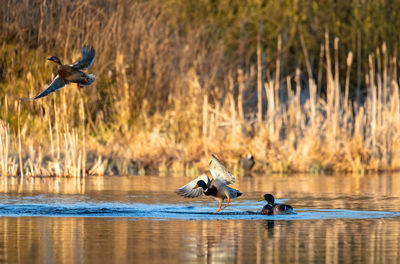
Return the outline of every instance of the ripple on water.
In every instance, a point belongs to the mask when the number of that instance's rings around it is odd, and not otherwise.
[[[295,214],[269,216],[260,214],[261,205],[252,205],[248,204],[244,205],[233,205],[215,215],[216,206],[204,205],[171,204],[165,203],[152,204],[136,203],[119,203],[115,202],[111,203],[59,203],[48,204],[38,203],[10,204],[0,204],[0,216],[5,216],[18,217],[22,216],[73,217],[126,217],[133,218],[168,219],[195,220],[260,220],[264,219],[273,220],[304,220],[327,219],[362,219],[385,218],[400,217],[400,212],[378,211],[340,210],[336,209],[295,209]]]

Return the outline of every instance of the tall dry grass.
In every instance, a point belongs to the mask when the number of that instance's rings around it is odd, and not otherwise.
[[[369,69],[365,73],[365,87],[358,89],[350,88],[352,73],[355,67],[359,73],[360,62],[353,63],[353,51],[348,51],[347,61],[339,61],[339,39],[332,40],[327,32],[321,46],[319,65],[312,65],[303,34],[298,34],[305,58],[305,72],[299,66],[295,72],[286,74],[284,56],[285,44],[283,38],[278,38],[274,63],[267,63],[261,30],[257,39],[245,41],[241,38],[238,48],[254,55],[254,63],[232,64],[227,61],[227,45],[206,34],[207,30],[201,23],[195,29],[187,31],[173,15],[173,7],[155,2],[126,1],[94,2],[85,0],[57,2],[55,1],[9,1],[0,8],[1,24],[2,81],[0,87],[5,99],[1,101],[0,159],[2,175],[52,175],[79,176],[87,173],[98,174],[139,173],[155,171],[197,173],[197,169],[205,169],[211,152],[217,154],[234,168],[240,156],[251,153],[256,157],[256,169],[276,171],[343,171],[396,170],[400,168],[400,116],[396,57],[389,54],[384,43],[369,59]],[[69,86],[41,100],[27,103],[18,103],[17,98],[35,95],[51,81],[54,71],[52,65],[44,63],[47,55],[58,54],[66,63],[79,58],[79,48],[86,44],[93,45],[97,52],[95,64],[89,70],[99,76],[94,84],[82,90]],[[347,68],[345,76],[341,76],[338,67],[344,63]],[[263,23],[255,23],[261,28]]]

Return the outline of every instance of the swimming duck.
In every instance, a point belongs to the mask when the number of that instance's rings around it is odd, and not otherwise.
[[[273,195],[271,194],[265,194],[262,199],[259,200],[262,201],[266,200],[269,203],[265,205],[262,210],[262,214],[271,215],[286,214],[290,214],[294,212],[292,206],[284,204],[275,204],[275,199]]]
[[[30,98],[20,98],[20,100],[35,100],[48,95],[62,88],[66,85],[70,83],[76,83],[79,88],[82,88],[91,84],[95,81],[96,77],[94,74],[87,74],[82,71],[88,68],[93,64],[95,57],[95,50],[91,47],[85,46],[81,48],[81,52],[82,56],[80,60],[68,65],[63,65],[60,59],[56,56],[52,56],[47,59],[58,64],[57,70],[58,74],[49,86],[44,90],[34,97]]]
[[[203,193],[207,196],[212,196],[216,198],[219,202],[219,209],[214,213],[217,213],[228,206],[231,199],[234,199],[242,195],[242,192],[227,186],[235,183],[235,176],[229,172],[219,160],[212,154],[212,159],[209,165],[209,170],[212,176],[212,181],[205,173],[199,176],[187,184],[180,188],[175,191],[177,194],[187,198],[193,198],[201,196]],[[227,198],[227,202],[224,208],[221,208],[222,202]]]
[[[239,165],[245,172],[249,172],[253,167],[255,163],[253,155],[249,153],[246,157],[242,157],[239,161]]]

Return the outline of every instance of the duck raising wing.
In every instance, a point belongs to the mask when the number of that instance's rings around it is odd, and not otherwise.
[[[194,198],[202,195],[203,193],[203,188],[199,188],[193,189],[196,185],[198,181],[203,180],[207,185],[208,186],[210,182],[210,181],[207,175],[206,174],[202,174],[187,184],[176,190],[175,193],[184,197],[190,198]]]
[[[212,159],[209,165],[209,171],[211,172],[213,179],[217,179],[225,183],[227,185],[236,183],[235,182],[235,176],[227,170],[223,164],[217,159],[215,155],[212,154]]]
[[[21,98],[19,99],[23,101],[30,100],[35,100],[48,95],[62,88],[67,84],[69,83],[69,82],[61,78],[57,75],[50,85],[44,90],[38,94],[34,97],[30,98]]]
[[[93,63],[95,59],[95,50],[91,47],[90,47],[85,46],[81,48],[81,52],[82,56],[81,59],[69,65],[70,66],[75,69],[78,70],[84,70],[92,66]]]

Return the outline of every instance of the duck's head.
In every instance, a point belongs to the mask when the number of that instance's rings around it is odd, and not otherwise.
[[[208,188],[208,187],[206,183],[202,180],[199,180],[195,186],[194,185],[193,189],[198,189],[196,188],[202,187],[204,191],[205,190]]]
[[[266,194],[258,201],[264,201],[264,200],[268,202],[268,204],[269,204],[273,205],[274,203],[274,198],[272,194]]]
[[[54,62],[55,62],[60,65],[62,65],[61,61],[60,60],[57,56],[52,56],[47,59]]]

